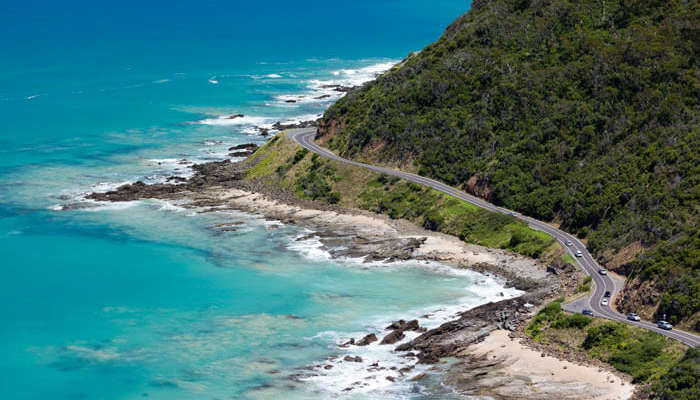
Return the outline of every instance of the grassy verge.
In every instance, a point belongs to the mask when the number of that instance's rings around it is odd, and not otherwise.
[[[533,318],[525,332],[533,340],[566,349],[572,349],[584,353],[592,359],[598,359],[611,365],[620,371],[629,374],[636,383],[652,383],[655,388],[670,373],[681,365],[686,347],[678,342],[655,333],[617,322],[588,317],[580,314],[569,314],[562,311],[561,304],[564,299],[559,299],[542,308]]]
[[[299,197],[350,208],[358,208],[387,215],[392,218],[407,219],[427,229],[454,235],[469,243],[510,250],[520,254],[548,261],[556,259],[565,263],[563,250],[559,244],[545,233],[531,229],[524,223],[511,216],[490,212],[469,203],[417,184],[323,158],[302,148],[282,134],[262,146],[247,162],[253,166],[246,174],[246,179],[257,180],[271,188],[287,190]]]
[[[592,277],[590,276],[586,276],[583,281],[578,287],[575,294],[586,293],[590,292],[592,285]]]
[[[392,218],[402,218],[410,220],[430,230],[438,231],[460,237],[464,241],[494,248],[506,249],[535,258],[551,255],[559,245],[547,234],[532,229],[512,216],[490,212],[456,198],[426,187],[384,175],[380,175],[370,183],[360,196],[360,208],[388,215]]]

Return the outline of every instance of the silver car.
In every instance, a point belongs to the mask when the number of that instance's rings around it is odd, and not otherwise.
[[[627,319],[633,321],[640,321],[640,316],[635,313],[631,313],[631,312],[626,314]]]
[[[573,242],[569,240],[568,239],[565,243],[565,245],[569,247],[573,245]]]
[[[578,250],[575,252],[575,256],[580,258],[580,257],[584,256],[583,255],[582,251]]]
[[[604,306],[608,306],[609,303],[607,298],[603,298],[601,301],[601,305]]]
[[[662,329],[667,330],[671,330],[673,325],[666,321],[661,320],[663,321],[658,321],[657,326]]]

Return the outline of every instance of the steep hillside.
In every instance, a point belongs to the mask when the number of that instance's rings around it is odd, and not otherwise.
[[[398,165],[445,182],[534,217],[549,220],[586,239],[589,249],[606,265],[630,277],[618,304],[620,311],[636,310],[649,319],[666,314],[670,320],[700,331],[700,233],[697,227],[700,195],[700,74],[697,63],[700,44],[700,7],[697,1],[636,0],[531,0],[473,1],[473,9],[449,26],[439,41],[412,55],[376,81],[348,95],[328,110],[321,121],[319,141],[346,157]]]

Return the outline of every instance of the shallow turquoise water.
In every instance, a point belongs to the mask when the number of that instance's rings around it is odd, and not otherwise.
[[[332,263],[314,248],[314,242],[295,242],[304,231],[292,225],[273,230],[259,217],[236,213],[197,214],[163,202],[149,201],[108,205],[86,204],[83,194],[136,180],[157,182],[172,174],[188,175],[187,166],[180,163],[221,159],[230,145],[262,140],[254,126],[319,114],[333,99],[314,99],[327,92],[319,87],[328,83],[357,84],[435,39],[449,22],[469,6],[461,1],[348,2],[331,6],[318,0],[300,4],[285,2],[249,3],[120,3],[119,7],[79,2],[57,5],[47,2],[9,3],[0,18],[0,45],[5,56],[0,68],[0,245],[2,255],[0,289],[0,399],[135,399],[302,398],[381,398],[434,397],[431,389],[400,382],[392,386],[381,376],[347,394],[342,389],[368,374],[358,366],[337,364],[319,376],[290,377],[345,351],[388,365],[402,361],[378,345],[358,350],[338,350],[337,342],[378,330],[390,320],[432,313],[423,324],[437,324],[460,306],[480,304],[502,291],[497,282],[477,274],[459,273],[437,265],[409,264],[368,266],[354,262]],[[211,227],[224,221],[244,221],[241,231],[222,234]],[[237,112],[247,117],[232,124],[218,117]]]

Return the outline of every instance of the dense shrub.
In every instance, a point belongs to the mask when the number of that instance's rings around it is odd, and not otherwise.
[[[653,386],[654,397],[663,400],[695,400],[700,398],[700,349],[696,348],[690,348],[686,353],[682,360],[677,364]]]
[[[591,323],[592,318],[585,316],[581,314],[575,314],[562,318],[556,321],[551,326],[556,329],[565,329],[567,328],[582,329]]]

